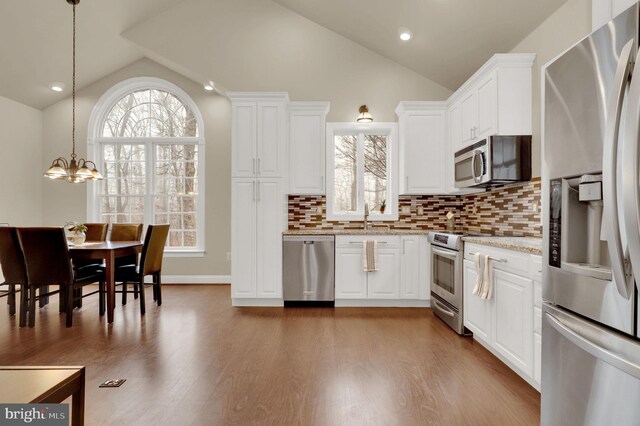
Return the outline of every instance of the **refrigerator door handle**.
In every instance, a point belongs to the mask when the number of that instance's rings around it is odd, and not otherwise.
[[[638,149],[640,124],[640,72],[632,79],[629,91],[628,112],[622,142],[622,169],[623,219],[627,236],[627,243],[630,262],[634,274],[638,274],[635,285],[640,286],[640,191],[638,185],[640,174],[640,150]]]
[[[604,136],[603,151],[603,192],[604,216],[609,254],[611,259],[611,267],[615,284],[620,295],[626,299],[630,299],[632,293],[631,288],[632,283],[627,274],[628,269],[625,260],[625,253],[622,246],[621,231],[619,219],[617,185],[617,168],[619,127],[624,94],[631,68],[631,57],[634,41],[632,38],[624,47],[621,52],[611,90],[611,95],[607,110],[607,119]]]
[[[612,347],[616,347],[616,341],[606,341],[619,338],[608,331],[600,330],[593,332],[594,337],[603,337],[600,339],[590,339],[582,335],[579,331],[574,329],[567,321],[563,321],[547,312],[545,312],[545,316],[549,324],[559,333],[565,338],[586,352],[599,359],[637,378],[640,378],[640,364],[634,360],[628,359],[625,354],[616,352]],[[596,343],[592,340],[601,340]]]

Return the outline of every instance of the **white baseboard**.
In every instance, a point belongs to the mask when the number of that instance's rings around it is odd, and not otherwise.
[[[232,306],[237,307],[252,307],[250,306],[259,307],[281,307],[285,305],[283,299],[279,299],[249,298],[232,298]]]
[[[231,275],[166,275],[162,274],[162,283],[165,284],[230,284],[231,280]],[[150,277],[148,277],[150,283]]]
[[[430,307],[430,300],[394,300],[372,299],[350,299],[346,300],[335,300],[335,307]]]

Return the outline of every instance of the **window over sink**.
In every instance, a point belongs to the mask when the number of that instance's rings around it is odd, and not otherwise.
[[[397,153],[397,123],[372,123],[368,124],[350,123],[327,123],[327,220],[364,220],[365,204],[369,209],[369,220],[398,220]]]

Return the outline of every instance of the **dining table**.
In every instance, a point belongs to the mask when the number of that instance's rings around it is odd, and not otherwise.
[[[140,241],[120,241],[116,242],[106,241],[104,242],[86,242],[82,244],[69,246],[71,258],[75,260],[105,259],[105,271],[106,279],[105,283],[106,299],[107,322],[112,323],[114,318],[115,300],[115,258],[141,253],[143,245]]]

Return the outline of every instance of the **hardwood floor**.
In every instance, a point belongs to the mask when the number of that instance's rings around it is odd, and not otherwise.
[[[116,308],[114,325],[110,326],[98,314],[97,297],[86,298],[83,308],[75,312],[73,328],[65,329],[64,318],[58,314],[57,300],[37,312],[35,329],[18,328],[17,317],[0,316],[0,365],[85,365],[87,369],[86,419],[88,425],[212,425],[216,424],[323,425],[539,425],[540,397],[536,391],[472,339],[458,337],[427,309],[365,308],[231,308],[229,286],[163,286],[163,306],[150,303],[151,293],[147,288],[147,314],[141,320],[137,300]],[[99,383],[110,378],[127,378],[122,388],[98,388]]]

